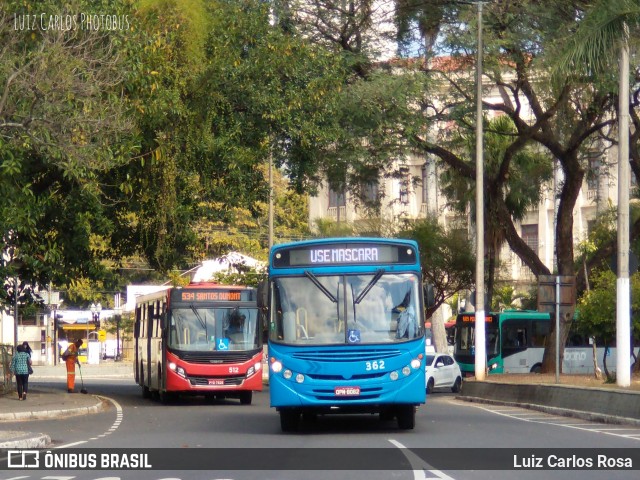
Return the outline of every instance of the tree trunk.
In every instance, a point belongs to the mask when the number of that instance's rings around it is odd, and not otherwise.
[[[602,379],[602,372],[599,367],[597,361],[597,350],[595,337],[592,337],[593,342],[592,345],[594,372],[595,378],[599,380]]]
[[[436,352],[441,353],[446,353],[448,350],[448,346],[446,338],[446,331],[444,325],[444,320],[442,312],[442,308],[439,308],[434,314],[431,318],[431,325],[432,335]]]

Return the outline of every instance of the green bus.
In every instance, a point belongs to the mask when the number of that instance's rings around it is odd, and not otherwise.
[[[544,349],[548,341],[552,318],[549,313],[520,310],[507,310],[499,313],[488,313],[485,317],[485,329],[487,364],[489,373],[538,373],[541,368]],[[459,365],[464,376],[475,376],[475,312],[467,312],[457,315],[456,322],[454,356]],[[568,345],[565,350],[562,368],[563,373],[593,373],[593,349],[584,341],[578,345]],[[612,365],[616,360],[612,359]]]

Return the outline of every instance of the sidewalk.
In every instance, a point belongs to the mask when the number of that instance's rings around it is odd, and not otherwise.
[[[6,430],[2,430],[2,422],[12,422],[90,414],[98,412],[108,408],[108,404],[96,396],[90,394],[80,394],[82,384],[79,371],[76,369],[76,393],[70,394],[66,392],[66,369],[63,363],[56,366],[42,366],[34,365],[34,373],[30,378],[30,384],[27,400],[22,401],[18,399],[16,393],[0,395],[0,448],[42,448],[47,446],[51,441],[48,435],[34,432]],[[82,376],[84,380],[99,378],[133,378],[133,365],[129,362],[106,362],[96,365],[82,365]],[[42,381],[49,381],[55,379],[60,380],[59,388],[49,386],[45,387],[38,384]]]

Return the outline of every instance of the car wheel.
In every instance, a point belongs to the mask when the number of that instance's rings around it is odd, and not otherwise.
[[[457,377],[455,381],[453,387],[452,385],[451,391],[454,393],[456,393],[460,392],[461,388],[462,381],[461,377]]]
[[[427,384],[427,385],[426,389],[428,394],[429,394],[433,393],[434,387],[434,379],[432,378],[430,378]]]

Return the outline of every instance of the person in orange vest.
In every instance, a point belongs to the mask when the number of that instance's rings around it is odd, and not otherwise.
[[[66,350],[63,355],[63,359],[65,360],[67,373],[67,385],[68,393],[74,393],[75,381],[75,366],[76,364],[80,365],[78,358],[78,354],[79,350],[83,343],[81,339],[77,339],[74,343],[70,344]]]

